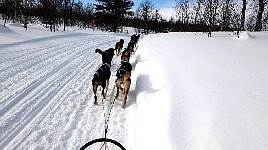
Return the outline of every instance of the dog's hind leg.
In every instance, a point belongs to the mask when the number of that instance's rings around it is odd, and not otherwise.
[[[128,93],[130,88],[131,80],[130,78],[128,79],[124,82],[124,92],[123,90],[124,94],[124,97],[122,107],[123,108],[127,107],[126,106],[126,102]]]
[[[104,91],[105,87],[102,87],[102,105],[104,102],[105,97],[106,99],[105,95],[105,92]]]
[[[119,79],[117,77],[116,82],[116,92],[115,99],[118,99],[119,94],[119,90],[120,84],[121,84]]]
[[[123,47],[120,47],[119,50],[118,55],[121,55],[121,52]]]
[[[117,54],[119,57],[120,53],[120,48],[117,48]]]
[[[105,97],[106,96],[108,89],[109,84],[109,80],[106,80],[106,85],[104,95],[105,93]]]
[[[101,84],[102,90],[101,94],[102,96],[102,103],[104,103],[104,99],[106,98],[106,93],[104,92],[106,87],[106,81],[103,81],[105,82]]]
[[[94,104],[97,104],[97,95],[96,97],[97,89],[98,85],[97,84],[93,84],[93,88],[94,96]]]

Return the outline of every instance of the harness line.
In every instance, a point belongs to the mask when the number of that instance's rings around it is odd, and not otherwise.
[[[107,106],[107,111],[105,117],[105,139],[106,137],[106,133],[107,135],[110,119],[111,111],[113,107],[115,100],[115,86],[114,84],[110,97],[109,104]]]

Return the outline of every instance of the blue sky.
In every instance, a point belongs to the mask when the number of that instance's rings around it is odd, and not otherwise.
[[[152,0],[152,3],[156,6],[154,7],[158,8],[162,9],[160,8],[165,8],[174,7],[175,5],[175,0]],[[143,0],[133,0],[135,6],[133,7],[136,8],[139,6],[139,5]]]
[[[169,19],[171,15],[175,15],[172,13],[174,12],[173,9],[175,6],[175,0],[152,0],[152,2],[157,9],[160,9],[160,13],[167,19]],[[143,0],[132,0],[134,3],[134,7],[133,5],[132,9],[136,10],[136,9],[140,4]],[[86,3],[97,3],[96,0],[81,0],[84,1]]]

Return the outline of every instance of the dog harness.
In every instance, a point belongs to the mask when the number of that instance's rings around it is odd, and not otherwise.
[[[116,76],[119,77],[123,77],[126,71],[126,69],[125,68],[121,68],[121,66],[117,72]]]
[[[116,76],[119,77],[123,77],[126,71],[126,70],[130,70],[131,72],[132,68],[132,67],[130,63],[126,62],[122,62],[122,64],[118,70]]]
[[[101,79],[106,79],[107,77],[108,75],[109,77],[109,71],[110,65],[105,63],[106,64],[104,64],[96,71],[96,75]]]

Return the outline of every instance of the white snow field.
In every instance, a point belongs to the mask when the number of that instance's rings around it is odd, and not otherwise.
[[[254,149],[263,150],[268,147],[268,48],[268,34],[264,32],[254,33],[243,32],[239,39],[232,32],[216,32],[211,39],[202,33],[175,33],[146,35],[140,40],[136,50],[130,61],[133,67],[131,81],[131,88],[128,97],[126,109],[121,108],[122,102],[122,95],[115,103],[111,112],[109,127],[107,137],[117,141],[129,150],[143,150],[147,149],[162,150],[194,149],[199,150],[233,150],[242,149],[250,150]],[[114,56],[112,71],[107,98],[102,105],[99,95],[99,105],[93,105],[93,95],[91,81],[94,73],[101,64],[101,55],[95,53],[96,47],[104,50],[114,46],[121,38],[125,40],[125,48],[131,34],[118,34],[87,30],[78,30],[70,29],[65,32],[59,31],[52,33],[40,26],[33,25],[28,27],[27,31],[21,26],[17,24],[9,24],[4,28],[1,19],[0,32],[0,149],[78,149],[91,140],[104,137],[104,115],[114,83],[116,71],[120,64],[120,56]],[[91,149],[96,149],[102,145],[94,145]],[[109,149],[117,149],[110,144]]]

